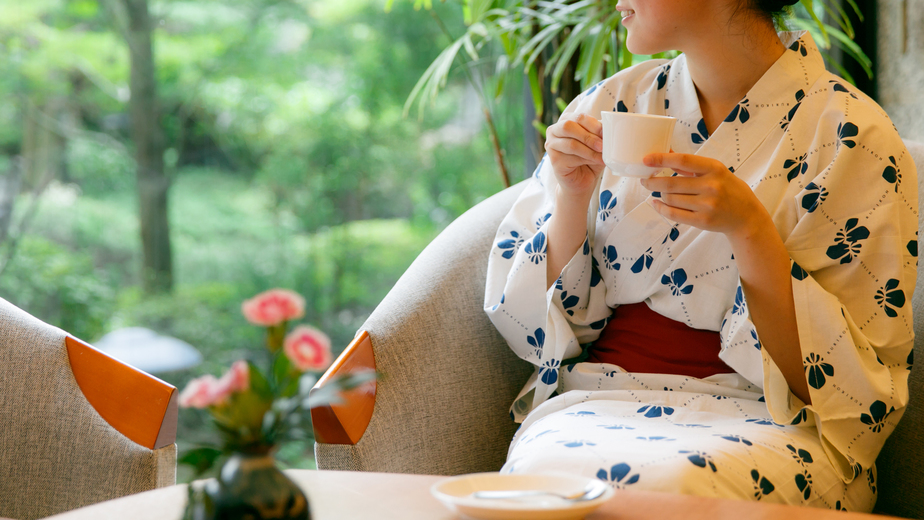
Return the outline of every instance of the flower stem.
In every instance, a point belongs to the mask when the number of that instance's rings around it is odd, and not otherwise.
[[[287,322],[282,322],[281,324],[267,327],[267,334],[266,341],[268,349],[272,353],[276,353],[282,348],[285,336],[287,326]]]

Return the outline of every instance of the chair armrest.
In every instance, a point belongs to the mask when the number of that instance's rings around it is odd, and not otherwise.
[[[487,259],[498,225],[524,187],[522,182],[480,203],[449,225],[417,258],[363,325],[371,339],[376,368],[381,375],[377,385],[374,409],[367,430],[355,445],[315,444],[318,468],[328,469],[435,474],[453,474],[498,470],[506,458],[507,447],[517,426],[510,418],[508,408],[533,369],[514,355],[483,312]]]

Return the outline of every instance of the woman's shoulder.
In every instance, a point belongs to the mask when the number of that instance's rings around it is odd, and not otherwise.
[[[895,126],[886,112],[876,101],[846,80],[829,72],[822,75],[810,91],[806,93],[806,100],[809,105],[814,105],[814,114],[812,118],[820,123],[826,122],[838,132],[843,133],[844,127],[856,127],[857,131],[867,135],[874,135],[881,139],[896,140],[901,139]]]
[[[859,193],[868,182],[879,183],[883,178],[896,186],[890,193],[916,199],[916,190],[912,196],[899,189],[903,177],[908,184],[917,187],[915,165],[901,136],[886,112],[873,99],[845,80],[831,73],[825,73],[805,93],[797,112],[786,132],[793,147],[799,148],[815,163],[820,182],[824,182],[828,191],[834,190],[837,184],[845,183]],[[857,193],[855,198],[860,201],[864,196]]]

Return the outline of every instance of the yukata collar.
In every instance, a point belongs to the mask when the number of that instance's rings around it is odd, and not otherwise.
[[[673,143],[675,151],[707,156],[720,160],[734,172],[767,137],[773,129],[778,127],[785,130],[809,89],[825,71],[823,59],[811,35],[806,31],[779,33],[780,40],[787,48],[782,55],[755,84],[710,137],[706,131],[695,88],[687,68],[685,55],[678,56],[670,71],[678,74],[682,112],[675,115],[681,123]]]

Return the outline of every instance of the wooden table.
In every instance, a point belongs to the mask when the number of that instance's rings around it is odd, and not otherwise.
[[[429,486],[447,477],[438,476],[336,471],[288,470],[287,474],[305,490],[308,495],[314,520],[360,520],[365,519],[388,520],[455,520],[460,519],[429,494]],[[774,519],[799,520],[882,520],[888,517],[743,501],[712,499],[633,490],[618,490],[613,498],[590,516],[586,520],[650,520],[654,519],[711,520],[747,520]],[[55,520],[177,520],[181,518],[187,495],[186,485],[177,485],[108,501],[50,517]]]

